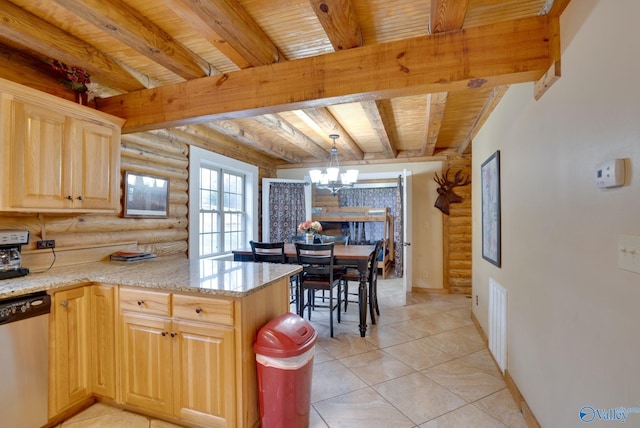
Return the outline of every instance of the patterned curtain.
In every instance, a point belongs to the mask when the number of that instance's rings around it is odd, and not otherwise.
[[[269,242],[292,242],[292,236],[297,234],[297,227],[301,222],[305,221],[305,208],[304,183],[293,183],[275,182],[270,185],[269,193],[270,217],[271,220]]]
[[[339,206],[343,207],[366,206],[375,208],[380,207],[388,207],[390,212],[394,217],[394,234],[393,234],[395,254],[395,272],[397,277],[402,277],[403,273],[402,244],[403,218],[402,203],[402,178],[398,177],[398,187],[362,188],[342,189],[339,194]],[[384,230],[384,224],[381,222],[350,222],[350,242],[360,243],[367,242],[372,242],[383,238]]]
[[[404,269],[403,262],[403,231],[404,227],[403,220],[403,186],[402,177],[398,176],[398,184],[396,188],[395,203],[395,209],[396,215],[394,219],[395,223],[394,232],[394,239],[395,261],[394,272],[397,277],[402,277]]]

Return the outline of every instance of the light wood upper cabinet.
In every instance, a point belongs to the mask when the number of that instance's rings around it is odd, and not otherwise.
[[[123,120],[102,113],[47,94],[0,79],[0,119],[2,126],[0,137],[0,161],[3,167],[0,177],[0,211],[43,212],[117,212],[119,208],[120,164],[120,132]]]

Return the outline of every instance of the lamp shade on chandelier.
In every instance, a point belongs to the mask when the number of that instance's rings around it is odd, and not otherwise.
[[[355,169],[343,170],[339,163],[337,150],[335,142],[339,135],[333,134],[328,136],[334,141],[330,153],[327,167],[323,170],[317,169],[313,169],[309,171],[310,179],[317,189],[323,189],[330,190],[332,195],[336,196],[339,190],[346,187],[352,187],[357,182],[359,170]]]

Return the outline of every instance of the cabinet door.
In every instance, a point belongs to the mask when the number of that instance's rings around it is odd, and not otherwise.
[[[175,406],[175,415],[180,418],[206,427],[236,427],[235,412],[236,390],[235,386],[234,331],[232,327],[220,326],[209,324],[174,321],[173,330],[176,334],[177,341],[174,350]]]
[[[74,167],[73,198],[73,207],[85,210],[117,210],[119,205],[119,144],[120,130],[113,126],[106,126],[91,122],[75,120],[75,137],[72,141],[73,146],[72,151]]]
[[[74,289],[58,292],[53,295],[51,315],[50,367],[51,371],[50,376],[49,413],[53,416],[75,404],[79,403],[91,395],[89,384],[89,344],[88,327],[90,299],[87,286]]]
[[[164,414],[173,414],[173,399],[172,358],[173,340],[171,336],[171,321],[167,318],[151,317],[126,313],[122,316],[123,324],[121,351],[121,376],[122,399],[124,403]]]
[[[11,162],[9,208],[39,208],[58,209],[72,206],[67,198],[71,193],[71,166],[65,142],[71,137],[71,120],[63,114],[38,106],[14,100],[11,104],[14,119],[9,141]]]
[[[91,347],[91,362],[90,367],[92,392],[103,397],[115,399],[116,383],[115,350],[115,293],[116,287],[110,285],[96,284],[91,287],[91,321],[90,325]]]

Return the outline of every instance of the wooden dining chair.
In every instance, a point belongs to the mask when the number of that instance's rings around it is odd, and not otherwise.
[[[334,249],[335,243],[321,244],[308,244],[297,242],[295,243],[297,259],[303,270],[299,276],[298,297],[298,303],[299,315],[303,317],[305,307],[308,312],[308,318],[311,319],[311,311],[317,307],[323,307],[315,304],[315,291],[320,290],[327,291],[329,295],[328,300],[330,334],[333,338],[333,312],[337,310],[337,321],[340,322],[341,295],[342,297],[341,286],[343,269],[335,266]],[[305,290],[307,295],[305,303]]]
[[[284,242],[264,242],[250,241],[251,248],[254,262],[280,263],[282,264],[286,263],[286,257],[284,248],[285,244]],[[298,276],[296,274],[290,278],[290,305],[298,302],[297,295],[298,297]]]
[[[284,242],[264,242],[250,241],[254,262],[284,263],[286,260],[284,248]]]
[[[384,241],[380,240],[376,242],[374,250],[369,256],[367,265],[368,303],[372,324],[376,324],[376,313],[379,317],[380,314],[377,297],[377,283],[378,263]],[[345,312],[346,312],[348,303],[359,303],[359,292],[349,293],[348,281],[356,281],[359,285],[360,277],[360,272],[356,269],[350,268],[342,275],[343,281],[343,289],[344,295],[343,299]],[[358,296],[356,300],[349,300],[349,296]]]

